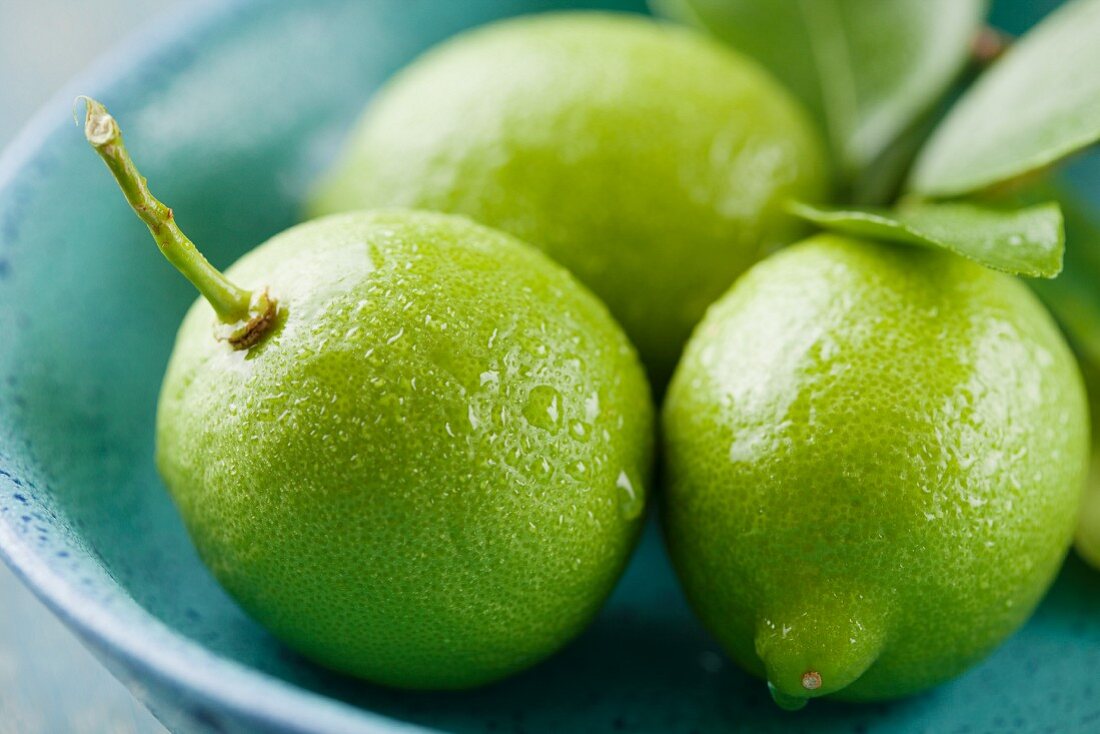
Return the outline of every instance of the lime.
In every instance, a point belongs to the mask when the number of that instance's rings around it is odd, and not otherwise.
[[[778,703],[794,708],[822,694],[853,700],[883,699],[913,693],[956,675],[991,651],[1027,618],[1051,582],[1071,542],[1088,461],[1089,431],[1086,397],[1074,358],[1048,314],[1020,281],[943,252],[821,235],[787,249],[754,267],[712,308],[696,331],[673,380],[664,410],[667,475],[662,511],[671,554],[692,605],[735,660],[769,682]]]
[[[651,394],[633,348],[604,306],[563,268],[514,238],[457,216],[401,210],[332,216],[288,230],[248,253],[224,275],[212,267],[179,228],[171,210],[155,199],[127,153],[117,123],[100,103],[88,99],[85,134],[166,256],[202,293],[183,321],[162,387],[156,425],[156,463],[203,561],[240,605],[278,638],[323,665],[385,684],[418,688],[459,688],[484,684],[531,665],[573,638],[597,612],[629,558],[642,522],[652,451]]]
[[[806,117],[786,92],[755,63],[696,33],[634,15],[574,12],[539,15],[505,21],[450,39],[398,74],[370,105],[344,156],[318,189],[309,210],[315,215],[378,206],[403,206],[459,213],[513,234],[549,253],[601,297],[638,347],[657,389],[663,388],[687,338],[708,304],[728,288],[734,278],[766,251],[795,239],[800,228],[782,208],[789,198],[819,199],[824,187],[824,152]]]

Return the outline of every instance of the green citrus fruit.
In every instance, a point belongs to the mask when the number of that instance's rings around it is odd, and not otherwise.
[[[323,182],[309,207],[313,215],[380,206],[404,206],[459,213],[511,233],[545,250],[602,298],[636,344],[657,388],[663,387],[695,322],[738,275],[764,252],[795,238],[798,227],[782,208],[788,198],[816,199],[823,191],[824,154],[811,126],[784,90],[752,62],[700,35],[637,16],[588,12],[541,15],[501,22],[446,42],[400,73],[371,104],[339,165]]]
[[[752,268],[708,313],[692,338],[670,387],[663,416],[668,480],[662,508],[670,552],[689,598],[705,623],[739,664],[768,680],[779,703],[795,708],[816,695],[866,701],[910,694],[954,676],[989,652],[1027,618],[1058,570],[1073,533],[1088,457],[1088,418],[1082,382],[1072,355],[1046,311],[1020,282],[950,254],[822,235],[788,249]]]
[[[237,283],[267,287],[282,311],[281,321],[264,341],[244,353],[213,337],[215,314],[205,301],[196,302],[184,322],[164,381],[157,419],[157,464],[202,557],[230,594],[274,635],[326,666],[395,686],[448,689],[482,684],[526,667],[563,645],[590,621],[618,578],[639,532],[651,452],[651,411],[646,381],[632,348],[603,306],[558,265],[510,237],[453,216],[396,211],[337,216],[295,227],[249,253],[226,273]]]

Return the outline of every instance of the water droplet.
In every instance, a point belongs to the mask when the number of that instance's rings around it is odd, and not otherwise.
[[[570,432],[573,437],[582,440],[587,439],[590,431],[589,425],[581,421],[577,420],[572,422],[570,425]]]
[[[580,481],[585,481],[588,477],[588,466],[582,461],[578,461],[567,464],[567,472],[574,478]]]
[[[634,486],[624,469],[618,476],[616,483],[616,487],[621,490],[619,497],[619,512],[625,520],[634,520],[640,516],[644,508],[644,500],[640,493],[635,490]]]
[[[599,415],[600,407],[599,397],[598,393],[594,393],[585,400],[585,420],[589,423],[593,423]]]
[[[560,429],[562,418],[561,394],[551,386],[541,385],[531,390],[526,404],[523,410],[523,415],[530,424],[554,434]]]

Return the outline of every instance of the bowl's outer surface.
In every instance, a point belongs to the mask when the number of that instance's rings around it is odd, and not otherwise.
[[[1100,577],[1073,558],[1033,620],[991,658],[964,677],[925,695],[892,704],[851,706],[818,701],[799,714],[782,713],[769,700],[763,685],[732,667],[686,609],[652,528],[610,605],[579,641],[545,664],[502,684],[472,693],[422,694],[386,690],[320,671],[280,646],[238,610],[201,567],[152,465],[153,420],[157,391],[177,325],[193,294],[156,251],[70,120],[67,98],[47,107],[0,160],[0,549],[14,568],[168,726],[178,731],[383,732],[412,731],[500,732],[919,731],[1100,731]],[[506,15],[560,7],[597,6],[642,11],[641,0],[370,0],[237,2],[166,20],[72,89],[99,97],[123,120],[132,148],[154,186],[215,263],[223,265],[295,220],[301,194],[375,87],[420,50],[460,29]],[[1020,1],[997,7],[1002,23],[1018,30],[1044,3]]]

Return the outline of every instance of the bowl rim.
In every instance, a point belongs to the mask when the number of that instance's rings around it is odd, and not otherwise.
[[[145,618],[148,627],[140,637],[133,636],[131,626],[112,612],[110,602],[90,593],[56,573],[14,527],[11,521],[0,518],[0,558],[45,606],[97,654],[118,660],[136,677],[134,686],[122,681],[143,705],[147,705],[141,680],[154,680],[161,690],[185,690],[195,703],[209,708],[211,712],[228,711],[240,721],[278,731],[305,734],[344,732],[359,734],[425,734],[438,731],[396,719],[303,688],[220,655],[172,629],[131,599],[137,614]],[[108,96],[118,79],[131,74],[189,35],[199,35],[246,8],[262,4],[262,0],[198,0],[158,14],[100,56],[47,100],[0,151],[0,196],[9,189],[71,115],[75,119],[75,97],[86,93]],[[1,467],[13,478],[18,477],[11,467]],[[114,676],[119,677],[111,666],[105,666]]]

